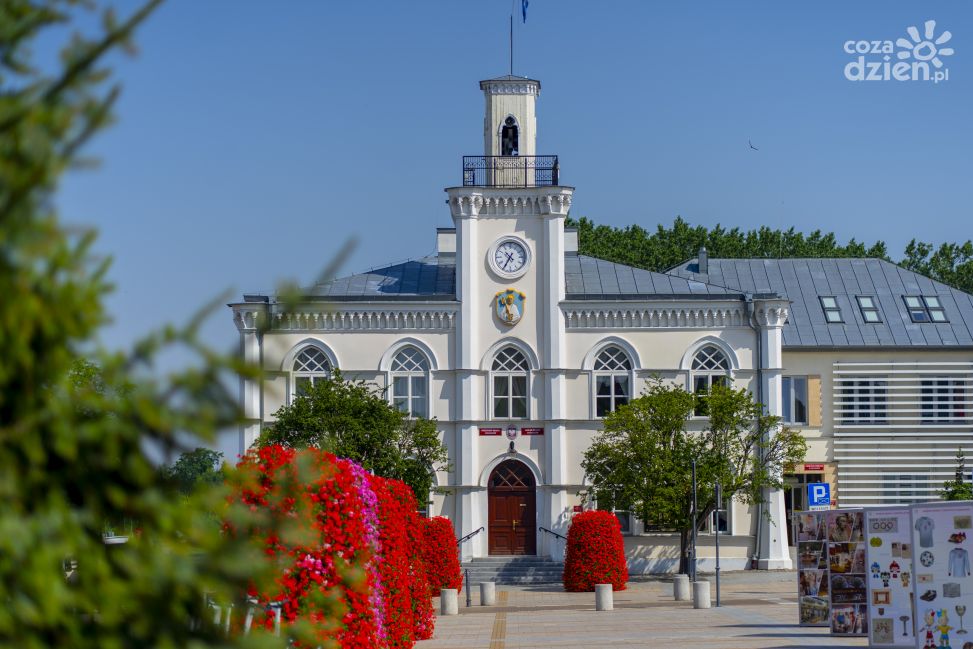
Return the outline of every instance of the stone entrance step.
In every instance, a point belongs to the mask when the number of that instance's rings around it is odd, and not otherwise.
[[[506,557],[490,556],[492,557],[476,558],[462,564],[464,571],[468,569],[471,586],[484,581],[494,581],[499,584],[532,584],[561,583],[564,563],[554,561],[547,557],[527,556],[516,556]]]

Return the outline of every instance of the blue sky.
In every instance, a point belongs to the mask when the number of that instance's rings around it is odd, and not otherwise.
[[[344,270],[348,272],[433,252],[435,227],[452,225],[442,189],[460,183],[461,155],[482,153],[482,99],[477,80],[507,73],[507,0],[452,2],[283,2],[175,0],[163,6],[138,34],[139,56],[113,59],[124,87],[116,125],[87,151],[103,160],[100,169],[71,173],[58,195],[64,220],[98,227],[100,252],[114,256],[107,346],[124,345],[165,322],[180,322],[220,292],[270,292],[281,279],[311,280],[350,237],[359,242]],[[515,73],[542,81],[538,110],[539,152],[560,155],[562,182],[577,187],[572,214],[613,225],[670,223],[679,214],[692,224],[834,230],[841,239],[886,240],[896,258],[908,240],[956,241],[969,239],[973,185],[973,6],[968,2],[615,2],[531,0],[527,24],[516,23]],[[845,80],[846,40],[895,40],[930,19],[953,34],[945,83]],[[235,332],[228,311],[217,313],[204,330],[208,341],[223,348],[235,344]],[[52,39],[45,40],[38,54],[49,57]],[[120,3],[121,14],[136,5]]]

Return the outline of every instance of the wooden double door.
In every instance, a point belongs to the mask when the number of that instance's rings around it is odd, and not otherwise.
[[[530,469],[518,460],[506,460],[497,466],[491,474],[488,484],[488,542],[490,555],[536,555],[536,485]]]

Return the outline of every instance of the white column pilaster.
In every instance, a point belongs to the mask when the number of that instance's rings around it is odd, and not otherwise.
[[[777,300],[755,303],[755,313],[758,324],[761,350],[760,367],[762,375],[762,397],[767,413],[776,416],[783,416],[782,376],[783,370],[782,345],[782,330],[789,311],[787,302]],[[769,515],[769,520],[758,521],[759,543],[758,568],[763,569],[791,569],[792,565],[787,542],[787,524],[783,490],[777,489],[764,491],[765,509]],[[772,436],[777,431],[771,430],[765,433]]]
[[[261,339],[258,326],[267,315],[269,305],[265,303],[243,303],[232,305],[234,321],[240,334],[240,355],[247,366],[259,368],[262,360]],[[244,454],[259,436],[262,419],[262,397],[261,382],[259,378],[240,376],[240,402],[245,420],[239,430],[238,449],[239,454]]]

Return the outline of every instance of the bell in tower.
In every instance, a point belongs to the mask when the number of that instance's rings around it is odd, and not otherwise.
[[[501,131],[501,156],[515,156],[519,155],[519,146],[518,142],[519,136],[519,129],[513,116],[508,116],[504,121]]]

